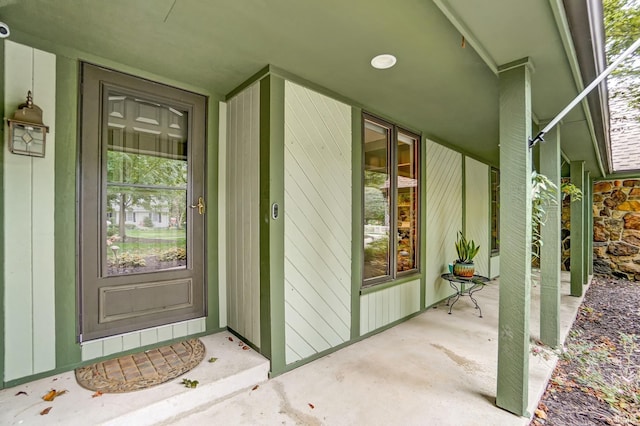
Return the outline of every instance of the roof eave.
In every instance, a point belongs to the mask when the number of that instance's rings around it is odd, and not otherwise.
[[[581,80],[579,86],[585,87],[584,82],[588,83],[594,80],[606,69],[605,37],[602,2],[598,0],[562,0],[563,2],[578,65],[580,69]],[[608,102],[608,91],[606,80],[587,96],[588,109],[592,117],[593,130],[597,153],[601,161],[603,176],[612,173],[612,162],[611,155],[609,109]]]

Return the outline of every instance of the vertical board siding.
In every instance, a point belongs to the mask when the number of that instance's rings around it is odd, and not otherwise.
[[[260,347],[260,329],[259,204],[260,197],[259,188],[259,84],[254,84],[228,101],[227,108],[226,183],[226,273],[228,312],[227,325],[257,347]]]
[[[361,336],[399,320],[419,311],[420,309],[420,280],[416,280],[382,290],[366,294],[360,297],[360,334]]]
[[[489,276],[490,238],[490,234],[489,230],[490,222],[490,196],[489,166],[466,156],[465,161],[465,234],[468,239],[472,239],[481,247],[477,255],[474,259],[475,269],[477,274],[485,276]]]
[[[32,248],[34,325],[34,373],[46,371],[55,367],[55,264],[54,252],[55,248],[54,231],[55,227],[54,216],[55,194],[55,153],[56,59],[55,55],[40,51],[34,49],[34,74],[33,78],[34,98],[43,111],[43,122],[50,126],[46,147],[46,157],[41,161],[33,160],[32,200],[32,236],[33,244]]]
[[[458,231],[462,229],[462,155],[452,150],[431,141],[426,141],[426,152],[427,162],[426,166],[427,218],[425,235],[426,239],[426,264],[425,273],[426,281],[425,304],[429,306],[441,300],[451,294],[451,289],[447,283],[440,278],[441,274],[447,271],[447,265],[456,259],[455,243]]]
[[[47,137],[46,158],[38,158],[11,154],[3,142],[4,156],[3,170],[4,176],[4,212],[5,292],[4,303],[5,327],[4,334],[5,352],[4,381],[11,380],[55,369],[55,314],[54,249],[55,119],[56,56],[51,54],[9,41],[5,41],[5,96],[4,103],[7,116],[11,116],[19,104],[25,102],[27,91],[31,90],[36,104],[43,109],[43,122],[51,127]]]
[[[292,363],[348,341],[350,337],[351,307],[351,111],[349,106],[292,83],[285,81],[285,200],[284,204],[285,234],[285,317],[286,364]]]
[[[134,349],[199,333],[204,332],[206,328],[206,318],[199,318],[192,320],[186,321],[164,326],[157,327],[86,342],[81,345],[82,362]]]
[[[500,256],[494,256],[490,258],[490,278],[492,279],[498,277],[500,274]]]

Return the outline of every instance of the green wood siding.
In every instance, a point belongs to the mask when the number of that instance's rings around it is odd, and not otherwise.
[[[452,291],[448,283],[440,278],[441,274],[447,271],[447,265],[456,259],[455,243],[458,231],[462,229],[463,213],[462,206],[462,154],[431,141],[426,141],[426,152],[427,162],[426,167],[427,215],[426,230],[421,237],[426,238],[426,263],[425,267],[426,285],[425,305],[429,306],[450,295]]]
[[[522,416],[526,415],[528,396],[529,329],[531,286],[531,170],[532,165],[531,152],[526,141],[531,135],[531,78],[530,62],[526,58],[500,68],[500,136],[501,188],[500,194],[501,248],[501,272],[499,305],[497,405],[511,412]]]
[[[226,257],[228,326],[259,348],[261,343],[260,322],[260,231],[259,227],[260,175],[260,139],[260,86],[256,83],[239,93],[228,101],[226,164]]]
[[[581,297],[583,293],[583,285],[586,281],[585,276],[585,255],[584,251],[585,247],[583,234],[585,217],[585,208],[586,196],[581,200],[572,200],[570,204],[571,223],[571,227],[574,231],[571,235],[571,247],[570,251],[571,261],[571,296]],[[578,189],[582,190],[584,195],[585,182],[584,161],[571,161],[570,167],[571,181]]]
[[[465,156],[465,234],[467,239],[472,239],[481,247],[477,255],[474,259],[476,273],[485,276],[489,276],[490,238],[488,225],[490,222],[490,209],[489,166],[471,158]]]
[[[122,352],[179,338],[204,332],[206,327],[206,318],[200,318],[192,320],[148,329],[131,333],[109,337],[102,339],[95,340],[82,344],[82,361],[86,361]]]
[[[544,207],[547,215],[546,223],[541,230],[541,239],[544,243],[540,249],[541,284],[540,289],[540,337],[543,342],[551,347],[557,347],[560,343],[560,307],[561,295],[560,288],[561,278],[560,274],[561,268],[561,211],[562,201],[560,191],[557,191],[555,197],[556,203]],[[561,169],[560,128],[556,127],[545,136],[545,143],[540,145],[540,172],[545,175],[559,188],[561,187]]]
[[[226,327],[228,324],[227,293],[227,230],[226,226],[227,192],[227,119],[228,115],[226,102],[220,102],[218,117],[219,123],[218,180],[218,260],[219,264],[218,273],[218,285],[219,327]]]
[[[490,259],[490,278],[492,279],[498,277],[500,274],[500,257],[499,255],[497,256],[491,256]]]
[[[364,335],[408,316],[420,310],[420,280],[418,279],[412,281],[362,295],[360,298],[360,334]]]
[[[4,102],[6,115],[13,114],[19,104],[24,102],[28,89],[33,92],[34,102],[43,109],[43,121],[51,128],[47,137],[46,158],[35,158],[10,154],[4,144],[3,172],[4,176],[4,229],[5,335],[5,381],[55,369],[55,313],[54,220],[56,67],[55,55],[5,40],[5,93]]]
[[[285,192],[284,205],[279,208],[285,222],[285,332],[287,365],[349,341],[351,332],[351,138],[351,108],[347,105],[288,81],[285,84]]]

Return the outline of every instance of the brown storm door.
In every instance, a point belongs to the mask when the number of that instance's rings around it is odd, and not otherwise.
[[[103,68],[83,63],[81,94],[79,273],[80,315],[80,340],[84,341],[200,317],[206,315],[204,262],[206,201],[205,197],[205,122],[206,98],[200,95]]]

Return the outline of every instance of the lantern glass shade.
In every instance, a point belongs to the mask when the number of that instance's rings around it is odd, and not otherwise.
[[[10,142],[9,147],[11,152],[15,154],[43,157],[45,156],[45,150],[46,134],[47,130],[46,126],[40,126],[30,123],[25,123],[9,120],[9,134]]]

